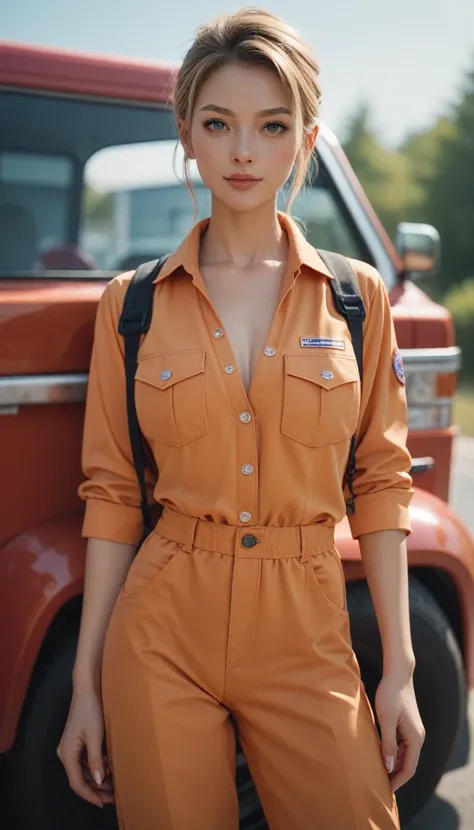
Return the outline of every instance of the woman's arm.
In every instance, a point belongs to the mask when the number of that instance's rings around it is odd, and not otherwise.
[[[106,630],[114,605],[142,536],[143,520],[140,504],[140,492],[132,454],[128,427],[123,337],[118,334],[118,322],[131,275],[124,274],[117,277],[106,286],[98,305],[88,383],[82,450],[82,467],[85,477],[78,490],[78,494],[85,502],[85,515],[81,534],[88,539],[87,548],[83,606],[78,648],[73,677],[75,690],[97,691],[100,687],[100,667]],[[153,505],[153,491],[156,479],[147,467],[145,476],[148,502]]]
[[[409,614],[406,536],[405,531],[395,530],[386,530],[362,535],[359,539],[360,547],[366,575],[376,614],[383,647],[383,674],[401,668],[412,674],[414,667],[414,656],[411,638]]]
[[[129,568],[136,551],[136,546],[128,544],[114,542],[96,538],[89,538],[87,545],[83,602],[78,644],[73,674],[73,682],[74,694],[96,692],[100,695],[100,677],[103,649],[106,631],[115,602],[126,577]]]
[[[143,526],[139,489],[128,432],[123,340],[117,332],[118,321],[131,274],[118,276],[108,284],[98,304],[89,376],[83,439],[82,468],[86,478],[79,487],[79,495],[86,503],[82,535],[88,539],[87,547],[83,604],[79,640],[73,675],[73,695],[68,720],[58,748],[58,754],[66,770],[71,786],[77,794],[98,806],[113,800],[111,781],[106,777],[106,758],[104,754],[104,726],[100,685],[102,657],[107,629],[114,605],[142,536]],[[146,469],[147,500],[152,505],[156,476]]]
[[[104,747],[104,724],[101,697],[101,673],[102,657],[106,633],[114,605],[136,551],[136,546],[97,538],[89,538],[87,545],[82,612],[78,644],[73,672],[73,693],[67,722],[57,750],[57,754],[65,768],[71,788],[81,797],[99,807],[114,801],[112,783],[108,775],[108,762]]]
[[[425,732],[417,707],[413,686],[413,675],[415,660],[411,639],[409,613],[407,557],[404,530],[387,530],[365,534],[358,538],[367,579],[376,614],[383,647],[383,677],[376,694],[376,709],[382,735],[382,753],[388,772],[394,773],[391,782],[393,791],[397,789],[414,775],[425,736]]]
[[[410,636],[406,535],[411,532],[409,506],[413,491],[410,473],[411,459],[406,446],[408,427],[406,394],[403,373],[400,369],[397,343],[388,295],[380,275],[368,265],[354,262],[368,312],[364,325],[362,394],[360,415],[357,431],[356,471],[354,479],[355,512],[348,516],[352,534],[359,541],[369,587],[373,600],[383,645],[383,677],[376,694],[376,710],[382,734],[382,751],[394,790],[401,786],[415,771],[425,732],[418,711],[413,686],[414,655]]]

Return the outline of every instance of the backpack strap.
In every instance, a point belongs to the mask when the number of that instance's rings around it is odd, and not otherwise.
[[[329,283],[337,311],[344,317],[349,329],[358,366],[361,383],[363,378],[363,322],[366,316],[365,306],[361,296],[356,275],[347,258],[339,254],[318,249],[318,253],[334,278]],[[355,512],[355,500],[353,486],[353,482],[356,469],[356,458],[357,436],[353,435],[351,439],[346,475],[346,479],[349,491],[349,498],[347,502],[347,511],[350,516]]]
[[[128,287],[118,325],[118,333],[124,337],[125,348],[126,397],[128,425],[133,459],[140,491],[140,507],[142,512],[144,532],[139,547],[152,529],[151,511],[147,501],[145,478],[146,455],[142,436],[138,421],[135,400],[135,379],[141,335],[147,332],[150,326],[152,313],[152,303],[155,285],[153,284],[168,256],[164,256],[159,259],[141,264],[133,276]]]

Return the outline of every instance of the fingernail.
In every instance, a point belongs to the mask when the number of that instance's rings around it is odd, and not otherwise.
[[[394,757],[392,756],[387,756],[385,760],[385,764],[388,772],[390,774],[392,774],[394,769]]]
[[[102,778],[99,770],[95,770],[94,775],[95,782],[96,782],[98,786],[100,786],[102,782]]]

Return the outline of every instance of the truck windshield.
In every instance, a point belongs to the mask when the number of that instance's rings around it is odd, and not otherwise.
[[[141,262],[173,250],[190,229],[194,219],[194,208],[190,196],[180,178],[182,165],[179,149],[173,165],[176,136],[172,112],[159,107],[20,92],[0,92],[0,276],[70,276],[111,274],[134,268]],[[367,252],[356,228],[352,223],[323,164],[320,160],[318,177],[299,194],[292,207],[292,215],[304,224],[309,241],[317,247],[330,249],[358,259],[368,259]],[[209,192],[192,167],[192,177],[199,218],[209,214],[211,205]],[[286,195],[283,191],[278,198],[278,209],[286,208]]]

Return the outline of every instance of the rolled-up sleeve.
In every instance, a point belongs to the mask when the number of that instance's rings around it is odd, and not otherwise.
[[[413,491],[410,472],[411,458],[406,446],[408,428],[406,392],[398,359],[396,338],[389,300],[384,284],[378,272],[365,265],[359,279],[367,284],[367,294],[370,298],[368,314],[364,325],[363,376],[361,406],[357,435],[356,468],[354,479],[355,511],[349,518],[352,535],[356,538],[365,533],[393,529],[401,529],[411,533],[409,506]]]
[[[85,501],[85,514],[81,536],[99,538],[118,542],[138,545],[143,529],[139,487],[134,466],[128,430],[123,341],[117,330],[118,321],[128,283],[127,274],[116,278],[108,284],[98,303],[87,393],[82,450],[82,469],[86,480],[81,483],[78,489],[79,497]],[[146,478],[148,503],[153,504],[154,476],[147,467]]]

